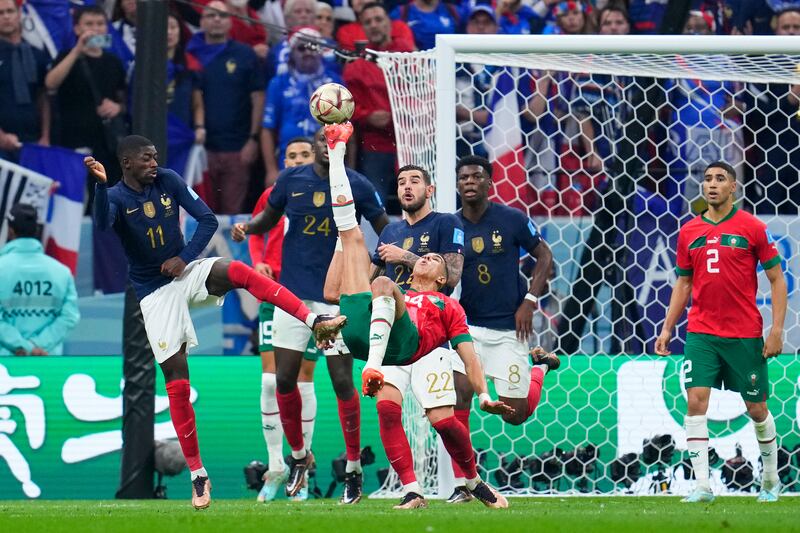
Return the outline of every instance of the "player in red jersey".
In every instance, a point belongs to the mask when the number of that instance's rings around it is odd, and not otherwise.
[[[691,296],[683,368],[687,392],[687,412],[685,423],[688,450],[697,481],[696,489],[683,501],[691,503],[713,501],[714,496],[709,483],[707,411],[711,388],[725,387],[741,394],[754,425],[763,464],[760,502],[777,502],[780,486],[777,471],[777,448],[775,422],[765,403],[769,394],[767,359],[781,353],[783,328],[787,304],[787,287],[781,267],[781,258],[766,225],[749,213],[739,210],[734,204],[737,185],[735,170],[726,162],[713,162],[704,171],[703,192],[708,204],[708,210],[684,225],[678,235],[676,269],[678,275],[662,330],[654,345],[656,353],[663,356],[671,354],[668,348],[672,333]],[[762,337],[762,318],[756,305],[758,263],[763,267],[771,286],[772,310],[772,326],[765,343]]]
[[[264,482],[256,501],[265,502],[275,499],[278,490],[287,480],[289,471],[283,456],[283,432],[276,394],[277,386],[275,356],[273,342],[273,321],[275,306],[267,301],[259,304],[259,351],[262,362],[261,394],[260,401],[263,433],[267,447],[268,457],[268,468],[263,477]],[[285,228],[285,217],[281,217],[277,224],[266,234],[251,234],[247,239],[253,269],[275,281],[279,280]],[[297,380],[297,384],[302,402],[301,414],[303,438],[307,447],[311,448],[317,408],[317,401],[314,388],[313,377],[319,353],[315,343],[310,341],[304,353]],[[298,137],[289,141],[286,147],[284,162],[286,168],[312,164],[314,160],[313,144],[310,138]],[[260,196],[251,215],[255,217],[265,209],[272,185]],[[290,498],[295,501],[308,500],[308,485],[305,481],[298,493]]]
[[[345,144],[352,133],[352,125],[348,123],[325,126],[330,165],[330,182],[334,219],[340,239],[326,278],[325,299],[340,300],[340,312],[349,318],[341,333],[344,343],[353,357],[368,361],[362,375],[362,392],[371,397],[383,386],[383,376],[379,370],[382,365],[406,365],[418,360],[449,341],[464,363],[468,379],[479,396],[481,410],[496,414],[514,412],[505,403],[492,400],[488,393],[485,378],[470,337],[464,312],[458,302],[438,292],[447,281],[447,268],[443,256],[433,253],[424,254],[414,265],[410,289],[405,295],[391,279],[381,276],[370,283],[370,260],[361,231],[356,221],[352,194],[344,165]],[[443,441],[445,448],[465,473],[467,488],[488,507],[508,507],[506,499],[479,478],[477,473],[475,459],[467,430],[454,414],[452,405],[428,409],[426,414]],[[395,464],[394,469],[414,468],[411,464]],[[411,493],[406,498],[418,500],[422,495]]]

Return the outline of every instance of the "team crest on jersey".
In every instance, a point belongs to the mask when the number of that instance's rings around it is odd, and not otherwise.
[[[409,250],[413,245],[413,237],[407,237],[403,242],[401,247],[405,250]]]
[[[419,252],[424,253],[426,253],[430,251],[428,245],[429,247],[430,236],[427,231],[420,236],[420,245]]]
[[[500,234],[499,230],[494,230],[492,234],[493,250],[491,250],[495,253],[499,253],[503,251],[502,244],[503,239],[501,234]]]
[[[749,377],[750,377],[751,385],[754,386],[756,385],[757,381],[757,376],[755,373],[751,373]]]
[[[156,215],[156,210],[154,205],[153,202],[149,201],[143,204],[143,213],[149,218],[154,218]]]
[[[325,192],[323,191],[317,191],[319,192],[314,192],[313,199],[312,197],[313,205],[316,207],[322,207],[325,203],[326,198],[325,196]]]
[[[173,216],[175,214],[174,210],[172,206],[172,200],[167,194],[162,194],[160,200],[161,203],[164,208],[164,213],[165,217]]]
[[[472,248],[476,253],[481,254],[484,249],[484,241],[482,237],[473,237],[471,240],[471,244]]]
[[[228,74],[231,75],[235,72],[237,68],[237,64],[235,60],[231,59],[229,59],[226,63],[226,69]]]

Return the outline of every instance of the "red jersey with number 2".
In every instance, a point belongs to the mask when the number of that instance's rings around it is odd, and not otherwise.
[[[688,331],[730,338],[754,338],[762,336],[763,321],[756,305],[757,281],[757,266],[760,262],[765,270],[779,264],[781,259],[774,241],[765,224],[752,215],[735,207],[725,219],[716,224],[700,215],[684,225],[678,233],[676,271],[678,275],[692,276],[692,300],[688,316]]]
[[[438,347],[449,341],[454,349],[460,342],[472,342],[467,324],[464,310],[457,301],[441,293],[432,291],[418,292],[411,290],[405,293],[405,304],[411,320],[417,327],[419,338],[419,344],[410,362],[416,361],[428,354]]]

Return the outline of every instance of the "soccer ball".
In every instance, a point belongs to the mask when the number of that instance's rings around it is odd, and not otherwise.
[[[323,124],[336,124],[348,121],[351,117],[354,111],[354,105],[353,96],[347,88],[337,83],[327,83],[316,89],[310,100],[310,111],[313,117],[319,122]]]

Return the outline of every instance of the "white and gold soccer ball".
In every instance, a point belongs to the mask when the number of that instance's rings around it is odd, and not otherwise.
[[[354,111],[354,103],[353,96],[347,88],[337,83],[327,83],[316,89],[310,100],[310,111],[313,117],[319,122],[323,124],[336,124],[346,122],[351,118]]]

